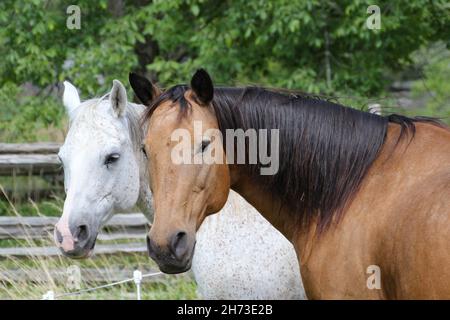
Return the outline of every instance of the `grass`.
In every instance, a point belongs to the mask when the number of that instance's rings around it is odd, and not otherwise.
[[[129,270],[129,274],[124,278],[131,278],[133,270],[139,269],[144,273],[158,270],[156,264],[144,253],[117,253],[113,255],[95,255],[89,259],[79,260],[74,260],[61,256],[48,257],[36,256],[24,258],[17,258],[9,256],[0,256],[0,273],[1,277],[0,284],[0,299],[39,299],[49,290],[53,290],[56,295],[74,290],[65,271],[76,265],[81,271],[81,280],[79,290],[104,284],[83,279],[83,274],[87,269],[101,271],[108,283],[113,282],[117,270]],[[191,274],[181,276],[171,276],[157,277],[154,281],[142,283],[142,299],[197,299],[196,286]],[[35,203],[30,201],[16,205],[6,197],[0,204],[0,215],[29,215],[44,216],[48,214],[55,215],[61,215],[63,201],[59,198]],[[68,297],[63,299],[136,299],[135,283],[131,282],[112,287]],[[55,246],[52,237],[49,233],[48,237],[37,239],[28,238],[24,239],[6,239],[0,240],[0,247],[20,247]],[[11,274],[11,270],[20,271],[28,275],[34,273],[32,279],[17,279]],[[64,275],[56,277],[52,270],[62,270]],[[123,243],[123,241],[109,241],[106,243]]]
[[[78,266],[83,276],[83,271],[87,268],[103,271],[108,284],[113,282],[113,272],[118,269],[132,270],[139,269],[144,273],[150,269],[157,270],[155,264],[144,254],[117,254],[106,256],[102,255],[86,260],[73,260],[63,257],[33,257],[29,259],[3,258],[0,262],[0,273],[6,274],[11,270],[21,270],[25,272],[32,272],[32,270],[41,270],[40,274],[31,281],[13,279],[0,281],[0,299],[39,299],[49,290],[53,290],[57,296],[63,293],[77,291],[70,284],[69,280],[65,282],[52,277],[50,270],[55,269],[68,270],[69,267]],[[164,278],[159,278],[153,282],[143,282],[142,287],[142,299],[196,299],[196,285],[191,276],[178,277],[172,276],[164,276]],[[64,299],[136,299],[136,291],[134,283],[130,282],[116,286],[74,296],[64,297]],[[104,283],[99,283],[84,281],[82,277],[78,290],[97,286]],[[126,277],[132,278],[132,272]]]
[[[45,216],[56,216],[56,217],[61,215],[61,210],[59,207],[59,203],[64,200],[55,196],[53,200],[42,200],[38,202],[34,202],[33,200],[29,200],[26,202],[21,202],[14,205],[18,213],[19,211],[21,216],[37,216],[42,215],[42,212],[45,212]],[[0,201],[0,216],[17,216],[13,211],[9,209],[10,205],[9,205],[8,201]]]

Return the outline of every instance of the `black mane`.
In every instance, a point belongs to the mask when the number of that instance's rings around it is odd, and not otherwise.
[[[431,118],[410,118],[398,115],[381,116],[343,106],[339,104],[303,94],[299,95],[257,87],[231,88],[214,88],[214,96],[212,104],[221,131],[225,140],[227,129],[270,129],[279,129],[279,172],[272,176],[258,175],[262,164],[246,165],[259,184],[281,199],[282,203],[288,204],[291,210],[306,226],[316,217],[319,231],[326,229],[334,220],[338,220],[345,208],[349,204],[384,143],[389,122],[401,125],[399,140],[408,134],[413,139],[415,128],[414,122],[428,122],[438,125],[443,125]],[[164,101],[172,101],[179,104],[182,115],[188,112],[190,105],[183,95],[190,87],[178,85],[164,92],[148,109],[144,119],[149,118],[154,110]]]

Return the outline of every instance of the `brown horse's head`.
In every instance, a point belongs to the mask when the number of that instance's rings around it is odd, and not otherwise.
[[[195,239],[196,232],[207,215],[218,212],[224,205],[227,199],[230,186],[230,178],[219,128],[211,104],[213,96],[213,84],[208,74],[204,70],[200,70],[192,77],[190,89],[184,86],[177,86],[163,93],[151,106],[148,111],[148,130],[144,143],[147,156],[155,209],[154,222],[149,233],[147,243],[150,256],[157,262],[161,270],[167,273],[177,273],[186,271],[190,268],[196,240]]]

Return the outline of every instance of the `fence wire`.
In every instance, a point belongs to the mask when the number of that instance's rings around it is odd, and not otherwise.
[[[163,273],[161,272],[150,273],[142,275],[141,271],[135,270],[132,278],[130,278],[115,282],[99,286],[83,289],[76,291],[72,292],[68,292],[55,295],[54,291],[50,290],[43,295],[41,300],[53,300],[66,297],[79,295],[82,294],[119,285],[130,282],[134,282],[136,286],[136,294],[137,300],[141,300],[141,283],[143,278],[146,278],[160,275]]]

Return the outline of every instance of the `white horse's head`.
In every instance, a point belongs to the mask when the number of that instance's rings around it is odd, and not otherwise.
[[[62,216],[55,227],[55,241],[65,255],[74,258],[83,258],[89,256],[94,247],[99,230],[115,212],[132,208],[139,199],[143,204],[150,219],[151,198],[141,146],[142,131],[139,124],[139,119],[146,106],[128,103],[125,88],[118,80],[114,80],[111,92],[101,98],[88,100],[81,103],[77,90],[71,83],[65,82],[63,101],[70,120],[69,130],[64,143],[59,152],[59,156],[64,167],[64,180],[66,197]]]

